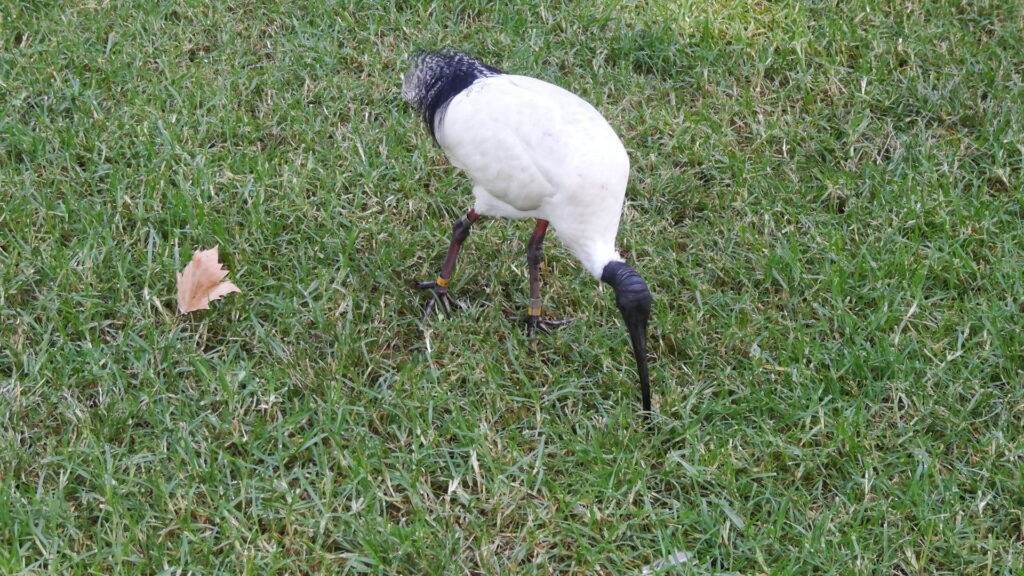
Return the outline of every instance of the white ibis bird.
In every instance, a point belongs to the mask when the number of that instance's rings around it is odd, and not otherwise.
[[[629,159],[622,142],[606,120],[593,106],[569,91],[532,77],[505,74],[462,53],[447,49],[414,54],[403,82],[402,96],[421,115],[429,131],[454,166],[465,172],[473,182],[474,207],[453,224],[449,249],[438,279],[419,285],[433,290],[433,300],[426,306],[426,317],[438,305],[447,313],[458,304],[447,290],[458,254],[474,222],[482,216],[537,220],[527,247],[529,298],[525,320],[529,334],[565,323],[542,320],[539,267],[542,257],[542,245],[549,223],[561,241],[594,277],[612,286],[629,335],[640,381],[643,411],[650,413],[651,405],[646,344],[646,334],[652,299],[647,285],[635,269],[622,261],[615,245],[629,174]]]

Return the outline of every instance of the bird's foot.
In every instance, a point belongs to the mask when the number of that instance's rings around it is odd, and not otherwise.
[[[539,331],[546,334],[556,329],[561,328],[573,322],[574,318],[569,318],[558,320],[547,320],[538,315],[530,315],[528,314],[520,317],[512,316],[507,319],[514,321],[522,321],[526,326],[527,335],[530,337],[536,337]]]
[[[432,298],[425,307],[424,316],[424,321],[427,321],[435,309],[440,309],[442,313],[450,317],[455,309],[460,309],[464,307],[462,303],[452,297],[447,288],[447,280],[443,285],[437,281],[429,281],[427,282],[419,282],[418,287],[422,289],[428,289],[432,290]]]

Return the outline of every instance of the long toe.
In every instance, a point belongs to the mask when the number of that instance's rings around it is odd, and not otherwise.
[[[440,309],[443,314],[450,316],[455,309],[463,308],[465,306],[449,294],[447,285],[442,286],[436,281],[431,281],[417,282],[416,286],[421,289],[428,289],[432,291],[432,297],[425,307],[424,314],[424,321],[428,320],[432,312],[436,309]]]
[[[431,298],[426,305],[424,311],[424,322],[428,321],[432,313],[436,310],[440,310],[440,312],[446,316],[451,316],[455,309],[459,309],[465,307],[462,303],[455,299],[446,291],[440,292],[433,290]]]
[[[451,316],[454,310],[464,308],[464,305],[459,301],[452,297],[449,292],[437,293],[435,291],[435,301],[439,301],[444,312],[447,316]]]
[[[552,331],[566,326],[574,321],[573,317],[564,319],[558,320],[547,320],[541,319],[536,323],[536,327],[544,333],[548,333]]]
[[[554,330],[565,326],[573,322],[573,318],[557,320],[548,320],[538,316],[525,315],[520,317],[514,316],[507,317],[510,321],[522,321],[526,326],[526,332],[529,337],[537,337],[538,331],[547,334]]]

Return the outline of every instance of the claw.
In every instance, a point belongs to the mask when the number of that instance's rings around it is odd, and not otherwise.
[[[547,320],[543,319],[539,316],[525,315],[520,317],[516,316],[510,316],[507,320],[514,321],[520,321],[525,323],[527,328],[527,336],[531,338],[537,336],[538,330],[546,334],[556,329],[561,328],[573,322],[574,318],[568,318],[560,320]]]
[[[433,298],[428,303],[425,308],[424,315],[424,322],[428,320],[435,308],[440,307],[444,315],[451,316],[454,309],[460,309],[464,307],[462,303],[452,297],[448,291],[447,287],[442,287],[435,281],[430,281],[426,282],[419,282],[418,287],[422,289],[431,289]]]

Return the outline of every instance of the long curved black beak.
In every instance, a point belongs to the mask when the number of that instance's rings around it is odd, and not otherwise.
[[[639,318],[634,314],[632,318],[623,311],[623,317],[629,333],[639,376],[642,400],[642,408],[644,412],[651,413],[651,396],[648,369],[646,334],[648,321],[647,317]]]
[[[632,267],[622,262],[611,262],[603,268],[601,280],[612,287],[616,295],[616,303],[621,313],[630,337],[640,383],[643,411],[649,415],[652,409],[647,356],[647,328],[651,310],[652,298],[645,281]]]

